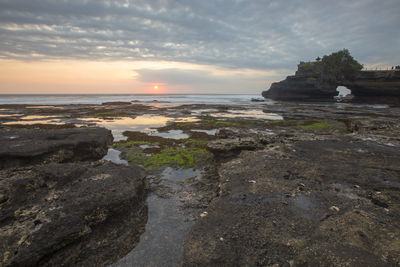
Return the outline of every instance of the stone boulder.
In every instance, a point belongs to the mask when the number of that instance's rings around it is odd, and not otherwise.
[[[144,172],[142,168],[124,166],[102,161],[96,162],[60,163],[52,163],[30,167],[21,167],[17,169],[7,169],[0,171],[0,266],[103,266],[111,263],[129,252],[133,247],[143,231],[147,218],[147,208],[145,204],[146,185]]]
[[[50,162],[65,162],[101,159],[107,152],[108,145],[112,143],[113,139],[111,131],[104,128],[83,128],[61,129],[6,129],[0,129],[0,169],[38,163],[43,161]]]

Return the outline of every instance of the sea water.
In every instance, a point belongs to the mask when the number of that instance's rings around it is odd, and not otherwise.
[[[29,104],[52,105],[79,104],[100,104],[106,102],[112,102],[116,101],[144,103],[161,103],[184,104],[249,104],[252,98],[259,98],[261,95],[251,94],[181,94],[101,94],[73,94],[69,95],[65,94],[53,95],[40,94],[30,95],[0,95],[0,104]],[[269,100],[265,101],[272,103],[275,101]],[[260,102],[252,102],[255,104]]]

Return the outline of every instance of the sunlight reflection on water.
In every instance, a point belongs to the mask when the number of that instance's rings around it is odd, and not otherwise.
[[[261,110],[229,110],[229,111],[210,114],[214,117],[236,118],[249,118],[258,119],[277,120],[283,120],[283,117],[277,114],[273,113],[265,113]]]
[[[0,117],[10,117],[21,116],[24,114],[0,114]]]
[[[60,125],[65,124],[59,117],[55,116],[32,115],[31,115],[26,116],[20,117],[19,116],[18,121],[6,122],[2,124],[7,125],[24,125],[43,124],[47,124]],[[23,115],[21,114],[9,114],[12,115]]]
[[[167,123],[175,121],[176,122],[191,122],[198,121],[198,119],[194,117],[178,118],[173,118],[164,116],[142,115],[134,118],[128,117],[123,117],[117,118],[110,120],[98,118],[83,118],[79,120],[88,122],[92,122],[99,126],[112,130],[114,141],[126,140],[128,138],[121,134],[125,131],[138,131],[148,133],[155,133],[154,128],[165,126]]]

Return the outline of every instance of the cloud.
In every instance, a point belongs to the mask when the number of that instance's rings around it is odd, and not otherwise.
[[[167,68],[165,69],[139,69],[134,71],[137,73],[137,80],[142,83],[161,84],[168,87],[172,87],[176,92],[191,93],[214,93],[218,92],[229,93],[258,93],[266,89],[266,84],[278,79],[282,79],[284,77],[276,72],[254,71],[240,72],[232,71],[224,71],[221,73],[217,70],[178,69],[172,68]]]
[[[116,1],[96,0],[79,0],[63,1],[41,0],[2,0],[0,4],[0,58],[25,60],[70,59],[103,60],[119,61],[124,60],[174,61],[217,66],[230,69],[294,69],[299,60],[308,60],[346,47],[361,63],[372,64],[378,63],[394,65],[400,62],[398,25],[400,25],[400,6],[397,0],[376,1],[372,0],[344,1],[312,0],[290,0],[286,1],[266,0],[245,1],[241,0],[199,1],[171,0],[120,0]],[[184,77],[190,77],[196,80],[199,74],[184,73]],[[146,77],[144,69],[141,73]]]

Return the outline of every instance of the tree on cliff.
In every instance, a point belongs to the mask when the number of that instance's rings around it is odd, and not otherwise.
[[[354,79],[356,73],[361,70],[363,66],[353,58],[350,54],[349,50],[345,49],[333,53],[328,56],[323,56],[323,57],[320,63],[322,66],[322,71],[324,75],[324,79],[327,80],[337,81],[350,80]]]

